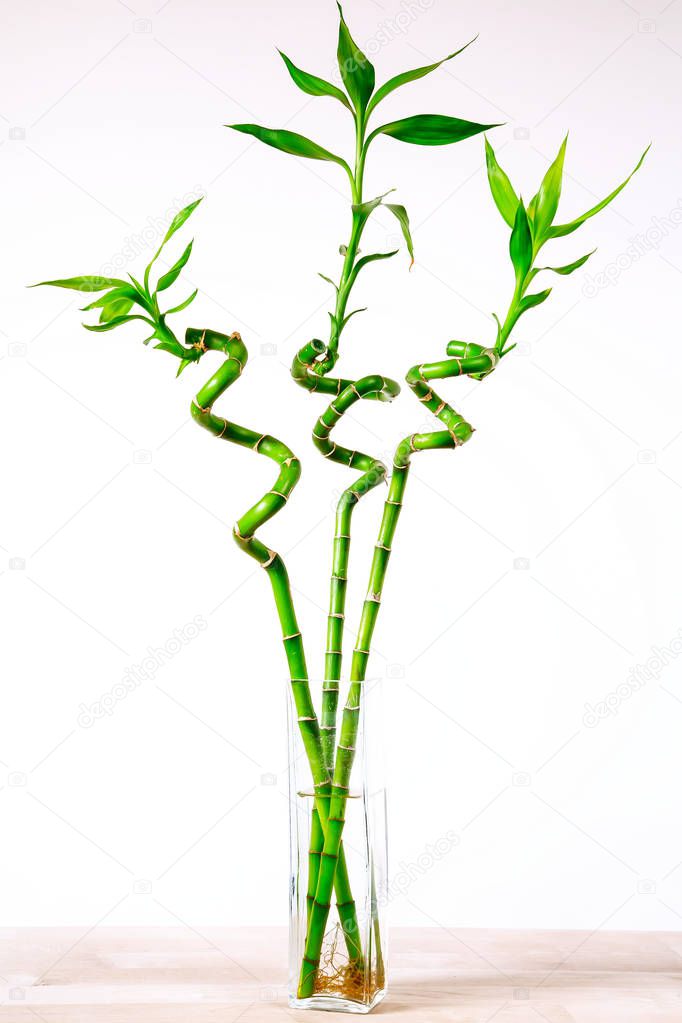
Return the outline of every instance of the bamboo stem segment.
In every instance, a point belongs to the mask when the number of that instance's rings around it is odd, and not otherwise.
[[[318,357],[326,348],[322,343],[313,341],[302,348],[295,358],[291,373],[306,388],[335,394],[334,400],[316,422],[312,432],[313,443],[323,456],[346,467],[361,471],[361,476],[342,493],[337,504],[333,548],[321,717],[321,735],[325,761],[331,773],[333,769],[339,691],[342,663],[342,651],[353,511],[359,500],[386,479],[388,468],[378,459],[330,440],[331,432],[346,412],[362,398],[391,402],[401,391],[396,382],[379,375],[370,375],[354,381],[317,376]]]
[[[300,732],[311,770],[315,791],[313,827],[317,844],[326,829],[331,795],[330,773],[325,762],[319,723],[312,699],[302,638],[295,611],[287,570],[283,559],[255,536],[256,531],[283,508],[300,477],[300,463],[291,450],[276,438],[247,429],[214,414],[212,410],[215,402],[241,374],[248,358],[247,348],[238,334],[229,336],[206,330],[202,332],[189,328],[186,335],[186,344],[203,343],[204,350],[220,352],[228,356],[192,401],[191,414],[196,422],[215,436],[253,450],[274,460],[281,468],[274,486],[238,519],[233,530],[234,539],[240,548],[264,568],[270,580],[280,623]],[[342,848],[334,850],[338,855],[338,868],[335,872],[336,901],[345,907],[341,916],[349,958],[355,963],[362,958],[355,905],[351,894],[344,854]],[[321,857],[311,856],[309,860],[317,862]]]
[[[319,957],[328,917],[327,905],[334,883],[334,861],[331,857],[339,848],[344,828],[346,807],[358,728],[358,720],[371,643],[380,607],[380,601],[396,530],[403,502],[412,453],[419,451],[458,447],[472,436],[473,429],[467,421],[430,389],[428,381],[464,375],[482,378],[494,370],[499,358],[493,350],[477,345],[454,341],[447,346],[450,359],[413,367],[405,378],[415,395],[445,426],[446,430],[415,434],[402,440],[396,449],[389,488],[371,566],[367,598],[364,602],[356,645],[353,653],[348,700],[343,712],[332,781],[332,794],[316,893],[310,916],[305,954],[299,981],[299,998],[309,997],[314,991],[317,969],[313,965]]]

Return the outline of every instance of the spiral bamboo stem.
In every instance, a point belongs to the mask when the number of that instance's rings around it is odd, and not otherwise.
[[[481,379],[493,371],[499,360],[498,353],[478,345],[454,341],[447,346],[448,360],[416,366],[407,373],[406,380],[420,402],[442,422],[447,429],[428,433],[418,433],[405,438],[396,449],[389,489],[371,565],[367,597],[364,602],[356,645],[353,653],[348,698],[343,711],[334,769],[328,826],[325,832],[323,854],[315,898],[309,922],[307,943],[299,981],[299,998],[309,997],[314,991],[338,854],[345,821],[345,813],[358,732],[358,722],[371,642],[378,616],[383,588],[395,534],[402,507],[412,454],[419,451],[456,448],[466,442],[473,434],[473,427],[433,391],[429,381],[464,375]]]
[[[322,747],[319,723],[312,699],[302,638],[295,611],[287,570],[282,557],[255,536],[256,531],[285,506],[300,477],[300,462],[284,443],[269,435],[255,432],[214,414],[213,404],[241,374],[248,358],[246,347],[238,334],[227,336],[212,331],[189,329],[186,335],[187,344],[202,351],[216,351],[228,356],[191,402],[191,415],[196,422],[217,437],[251,449],[274,460],[281,470],[272,488],[239,518],[233,529],[233,536],[239,547],[263,567],[270,579],[280,622],[299,728],[313,777],[318,851],[312,849],[318,861],[322,858],[322,838],[327,825],[330,799],[330,774]],[[354,901],[351,894],[345,860],[342,849],[335,881],[336,896],[350,960],[357,963],[362,956]]]
[[[327,627],[327,641],[321,715],[321,738],[326,762],[331,773],[334,760],[338,698],[342,664],[342,651],[353,511],[360,499],[386,479],[387,469],[383,462],[362,452],[348,448],[330,440],[330,434],[346,411],[363,398],[391,402],[400,392],[399,384],[380,375],[370,375],[354,381],[324,377],[324,385],[337,396],[313,427],[313,443],[323,456],[348,468],[360,470],[361,476],[342,493],[337,504]],[[326,349],[322,342],[312,341],[297,354],[294,366],[307,370],[302,379],[310,390],[319,390],[320,378],[315,375],[316,357]]]
[[[380,460],[359,451],[348,448],[330,440],[330,434],[341,418],[355,403],[363,399],[390,401],[401,391],[396,382],[377,375],[367,376],[355,381],[318,375],[321,366],[328,371],[332,361],[318,361],[327,348],[321,341],[313,340],[297,352],[291,372],[295,380],[310,391],[335,395],[334,401],[318,419],[313,429],[313,443],[324,457],[361,472],[361,476],[342,493],[337,504],[334,535],[321,714],[321,740],[326,763],[331,777],[335,751],[338,703],[342,665],[346,599],[353,511],[359,499],[386,479],[388,469]],[[312,911],[322,857],[324,835],[313,810],[310,843],[308,879],[308,921]]]

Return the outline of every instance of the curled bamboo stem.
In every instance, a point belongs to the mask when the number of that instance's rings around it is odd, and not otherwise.
[[[318,367],[329,365],[319,358],[327,348],[322,342],[314,340],[299,350],[291,371],[298,383],[310,390],[335,395],[334,400],[316,422],[312,432],[313,442],[322,455],[330,460],[361,472],[360,477],[342,493],[337,504],[331,575],[321,719],[321,737],[326,762],[331,773],[333,768],[345,617],[346,597],[353,511],[359,500],[386,479],[387,469],[382,461],[362,452],[348,448],[330,440],[331,432],[346,412],[361,399],[392,401],[401,391],[396,382],[379,375],[369,375],[354,381],[318,375]]]
[[[233,529],[233,536],[239,547],[263,567],[270,580],[280,622],[299,728],[313,778],[315,794],[315,841],[320,846],[329,815],[330,775],[322,747],[319,723],[311,695],[303,642],[294,606],[287,570],[282,557],[255,536],[256,531],[285,506],[300,477],[300,463],[292,451],[277,438],[250,430],[216,415],[213,411],[214,403],[242,373],[249,354],[239,334],[228,336],[207,330],[201,331],[190,328],[186,333],[186,343],[196,350],[221,352],[227,357],[191,402],[191,415],[196,422],[215,436],[250,449],[275,461],[279,467],[279,474],[272,488],[239,518]],[[335,877],[336,902],[343,906],[344,931],[349,957],[354,963],[362,958],[355,905],[352,899],[344,853],[340,850]],[[313,893],[309,893],[309,903],[312,908]],[[321,859],[321,848],[315,860]]]
[[[332,796],[329,809],[329,824],[324,836],[323,859],[320,867],[317,889],[308,927],[308,939],[299,981],[299,997],[308,997],[314,992],[317,969],[312,965],[318,960],[328,916],[327,903],[334,884],[333,856],[341,841],[358,729],[359,714],[371,643],[379,611],[382,592],[395,534],[402,507],[412,454],[424,450],[450,449],[462,445],[472,436],[473,429],[467,421],[433,391],[429,381],[466,375],[480,380],[493,371],[499,360],[497,353],[479,345],[453,341],[447,347],[449,359],[413,367],[405,378],[419,401],[443,423],[445,430],[414,434],[402,440],[396,449],[389,488],[371,566],[367,597],[364,602],[358,634],[351,665],[351,678],[347,702],[343,711],[332,782]]]
[[[342,493],[337,504],[334,535],[321,714],[321,740],[326,763],[331,774],[334,763],[339,693],[342,667],[346,600],[353,511],[359,499],[386,479],[388,469],[380,460],[330,440],[331,432],[346,411],[363,398],[390,402],[401,390],[396,382],[378,375],[365,376],[356,381],[328,376],[337,359],[322,341],[314,339],[303,347],[294,358],[291,372],[295,381],[312,393],[332,394],[335,398],[316,422],[312,432],[313,442],[323,457],[361,472],[361,476]],[[311,831],[308,878],[308,926],[311,918],[321,865],[324,835],[313,817]],[[346,921],[342,915],[341,922],[345,931]]]

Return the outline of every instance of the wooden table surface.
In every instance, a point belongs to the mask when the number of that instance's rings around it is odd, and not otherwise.
[[[289,1011],[286,1001],[286,938],[281,930],[252,928],[221,930],[96,928],[86,935],[75,929],[0,930],[0,1022],[8,1023],[174,1023],[270,1023],[274,1020],[329,1023],[336,1016],[316,1011]],[[626,932],[461,931],[434,929],[392,930],[388,998],[371,1016],[400,1023],[442,1021],[457,1023],[613,1023],[682,1023],[682,934]]]

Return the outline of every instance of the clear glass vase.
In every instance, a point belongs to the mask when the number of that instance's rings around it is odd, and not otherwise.
[[[380,681],[369,680],[365,683],[343,833],[344,856],[350,889],[355,903],[357,927],[355,942],[344,930],[343,919],[348,932],[349,922],[337,907],[336,892],[330,908],[313,995],[299,998],[298,990],[306,939],[310,872],[315,858],[310,856],[314,801],[312,776],[299,730],[296,710],[289,690],[288,702],[290,833],[289,1003],[290,1007],[368,1014],[386,995],[387,936],[386,913],[388,883],[386,798],[382,733],[382,686]],[[348,950],[360,944],[361,956],[351,957]],[[339,705],[339,724],[344,702],[343,685]],[[314,694],[321,692],[321,684],[310,683]]]

